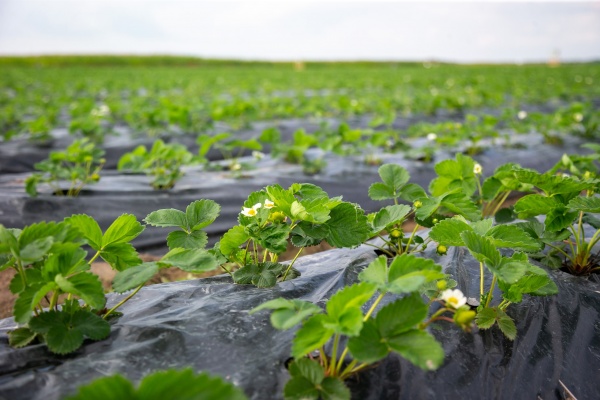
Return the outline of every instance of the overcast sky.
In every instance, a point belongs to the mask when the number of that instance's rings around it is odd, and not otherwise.
[[[314,59],[329,60],[367,59],[376,60],[440,60],[464,62],[520,62],[548,60],[555,51],[559,51],[561,59],[574,61],[600,59],[600,2],[472,2],[468,3],[444,2],[305,1],[299,2],[220,1],[216,2],[186,1],[79,0],[75,1],[43,0],[0,0],[0,55],[10,55],[84,53],[175,54],[225,58],[284,60]]]

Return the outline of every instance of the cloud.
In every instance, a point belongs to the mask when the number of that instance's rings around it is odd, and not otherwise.
[[[0,5],[0,54],[79,53],[141,53],[186,54],[210,57],[230,57],[250,59],[438,59],[467,62],[478,61],[538,61],[547,59],[555,49],[560,49],[563,57],[574,60],[600,59],[600,6],[593,3],[489,3],[330,2],[262,2],[130,1],[54,1],[4,0]]]

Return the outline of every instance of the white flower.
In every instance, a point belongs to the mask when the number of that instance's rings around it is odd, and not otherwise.
[[[241,169],[241,164],[236,162],[236,163],[231,164],[230,166],[230,170],[233,171],[237,171]]]
[[[274,207],[275,207],[275,206],[274,202],[270,201],[272,200],[266,199],[264,205],[264,206],[266,209],[270,209]]]
[[[437,139],[437,135],[434,133],[428,133],[426,137],[428,141],[435,141]]]
[[[445,301],[446,305],[451,307],[457,309],[466,304],[467,299],[462,292],[458,289],[446,289],[441,295],[440,299]]]
[[[262,203],[258,203],[253,206],[254,207],[249,208],[247,207],[243,207],[242,214],[248,217],[253,217],[257,215],[258,209],[262,207]]]
[[[473,170],[474,174],[479,175],[482,173],[482,167],[479,163],[475,163]]]
[[[528,114],[527,113],[527,112],[522,110],[518,112],[517,116],[519,120],[522,120],[526,118]]]
[[[264,158],[265,154],[259,151],[254,151],[253,150],[252,155],[256,160],[262,160]]]
[[[110,110],[108,106],[105,104],[103,104],[96,108],[91,111],[92,116],[96,116],[97,117],[102,116],[106,116],[110,114]]]
[[[581,122],[583,119],[583,114],[581,113],[576,113],[573,115],[573,119],[577,122]]]

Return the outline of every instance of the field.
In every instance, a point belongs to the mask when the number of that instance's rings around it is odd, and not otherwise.
[[[466,65],[439,63],[313,62],[279,63],[200,59],[189,57],[48,56],[0,58],[0,272],[2,317],[0,349],[24,362],[0,358],[0,398],[26,398],[30,393],[12,379],[19,375],[40,384],[52,373],[51,399],[74,394],[79,386],[100,376],[119,372],[134,380],[170,366],[191,368],[230,378],[240,389],[221,382],[232,398],[320,398],[394,398],[399,382],[403,396],[421,397],[423,385],[411,386],[412,376],[439,396],[448,387],[461,397],[519,396],[547,398],[567,386],[584,398],[600,395],[592,377],[600,363],[598,342],[600,247],[600,64]],[[164,375],[164,390],[192,371]],[[474,376],[486,384],[479,387],[456,383]],[[124,383],[108,378],[95,384],[115,388]],[[513,385],[506,382],[507,370],[520,372]],[[562,381],[543,378],[555,370]],[[294,361],[283,366],[291,351]],[[82,374],[76,383],[68,376]],[[139,391],[152,387],[144,381]]]

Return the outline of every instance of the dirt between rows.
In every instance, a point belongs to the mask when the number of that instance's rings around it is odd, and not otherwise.
[[[200,274],[189,273],[176,268],[163,269],[148,281],[147,285],[202,278],[218,275],[224,273],[221,268]],[[11,281],[15,275],[15,271],[11,268],[0,272],[0,319],[6,318],[12,315],[14,303],[16,296],[10,292],[9,287]],[[111,284],[117,272],[110,267],[110,265],[104,262],[94,262],[91,267],[92,272],[98,275],[106,292],[112,291]],[[332,248],[326,242],[321,245],[305,248],[300,256],[308,255],[327,250]],[[287,251],[280,256],[279,261],[291,260],[297,254],[298,249],[290,245]],[[141,254],[140,257],[144,262],[157,261],[162,257],[149,254]]]

